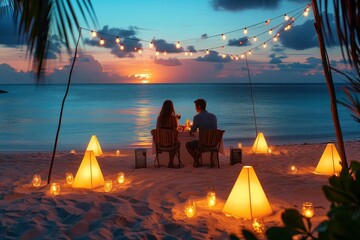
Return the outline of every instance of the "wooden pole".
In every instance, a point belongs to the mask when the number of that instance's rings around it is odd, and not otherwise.
[[[342,132],[337,109],[337,102],[335,90],[329,61],[325,45],[324,38],[322,30],[323,24],[322,20],[317,4],[317,0],[312,0],[312,6],[315,19],[315,23],[314,25],[317,33],[319,45],[322,61],[324,73],[329,93],[330,96],[331,110],[333,122],[336,134],[337,142],[339,153],[341,159],[341,163],[342,168],[348,169],[348,163],[347,163]]]

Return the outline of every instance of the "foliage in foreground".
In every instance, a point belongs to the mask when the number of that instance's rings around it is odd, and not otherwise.
[[[349,240],[358,240],[360,235],[360,162],[352,161],[349,170],[343,169],[339,176],[333,176],[329,178],[329,182],[330,186],[327,185],[323,186],[323,191],[327,199],[332,203],[329,211],[327,214],[328,218],[313,229],[312,228],[311,220],[303,216],[295,209],[286,209],[282,215],[283,227],[271,227],[265,231],[266,239],[273,240],[290,240],[294,239],[309,240],[336,240],[340,239]],[[258,240],[259,238],[249,230],[243,229],[242,234],[246,240]],[[234,240],[240,238],[231,234],[230,239]]]

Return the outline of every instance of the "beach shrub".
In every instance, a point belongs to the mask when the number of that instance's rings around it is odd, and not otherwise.
[[[294,239],[305,240],[336,240],[340,239],[349,240],[358,240],[360,235],[360,163],[352,160],[349,170],[342,169],[339,176],[331,176],[329,179],[329,185],[325,185],[322,189],[326,197],[331,203],[329,212],[327,213],[328,219],[322,222],[316,227],[312,229],[311,219],[304,217],[295,209],[286,209],[281,215],[283,226],[279,227],[271,227],[266,230],[265,235],[268,240],[290,240]],[[243,229],[242,234],[246,240],[259,240],[258,236],[247,229]],[[235,235],[230,235],[231,240],[240,239]]]

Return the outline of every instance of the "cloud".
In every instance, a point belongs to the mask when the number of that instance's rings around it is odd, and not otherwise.
[[[211,3],[212,7],[216,10],[233,11],[239,11],[253,9],[274,9],[278,7],[281,0],[250,0],[252,1],[246,0],[212,0]]]
[[[164,59],[160,58],[160,59],[155,58],[154,62],[155,64],[159,64],[165,66],[177,66],[181,65],[181,62],[176,58],[172,58]]]
[[[241,37],[243,38],[235,39],[229,39],[229,40],[227,45],[230,46],[242,47],[246,46],[250,46],[251,44],[251,42],[250,42],[248,37]]]
[[[224,68],[224,64],[222,63],[216,63],[214,66],[216,71],[220,71]]]
[[[169,53],[179,53],[184,51],[184,49],[183,47],[177,48],[175,43],[167,43],[165,40],[161,39],[155,40],[157,39],[153,39],[152,41],[156,50],[162,52],[167,51]]]
[[[202,57],[199,57],[194,60],[206,62],[230,62],[231,60],[229,56],[226,56],[224,59],[223,57],[219,55],[219,53],[215,51],[210,51],[209,54]]]
[[[58,57],[61,53],[62,46],[64,43],[60,38],[60,37],[56,35],[53,35],[49,37],[48,44],[48,48],[46,52],[45,53],[46,59],[57,59]]]
[[[283,31],[280,35],[280,41],[283,45],[284,47],[297,50],[302,50],[311,48],[319,46],[318,45],[318,40],[314,27],[314,20],[309,20],[304,23],[305,24],[292,26],[291,30],[287,31]]]
[[[129,29],[110,28],[106,24],[100,31],[99,29],[97,38],[92,39],[86,38],[84,43],[91,46],[104,47],[105,48],[111,49],[111,53],[119,58],[124,58],[126,57],[131,58],[135,57],[133,53],[138,49],[142,49],[142,45],[139,40],[136,36],[136,27],[130,26]],[[105,40],[105,44],[102,46],[100,46],[99,42],[99,38],[103,38]],[[116,37],[117,35],[121,39],[121,43],[115,43]],[[120,49],[120,44],[125,46],[123,50]]]
[[[208,34],[205,33],[201,35],[201,39],[205,39],[208,38]]]
[[[34,76],[33,72],[28,72],[18,71],[14,68],[8,64],[4,63],[2,64],[0,64],[0,76],[1,82],[4,82],[10,84],[19,84],[19,83],[23,84],[30,83],[34,83]]]
[[[285,50],[286,49],[282,46],[278,44],[274,44],[271,48],[271,51],[278,53],[283,53]]]
[[[287,56],[283,54],[284,55],[277,56],[276,53],[273,53],[268,56],[272,59],[268,62],[271,64],[278,64],[282,63],[282,59],[284,59],[288,58]]]

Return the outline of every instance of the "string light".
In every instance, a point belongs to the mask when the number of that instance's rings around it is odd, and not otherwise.
[[[273,39],[274,42],[277,42],[278,39],[276,35]]]
[[[120,38],[118,37],[116,37],[116,43],[120,43]]]
[[[225,34],[221,34],[221,36],[222,40],[226,40],[226,35]]]
[[[206,51],[206,55],[209,55],[210,53],[208,49]]]
[[[303,14],[306,18],[308,16],[309,12],[308,13],[307,9],[305,9]]]
[[[268,33],[271,35],[273,33],[273,29],[270,29]]]
[[[266,22],[265,20],[265,24],[268,25],[270,23],[270,19],[269,18]]]
[[[262,48],[266,48],[267,46],[265,42],[264,42],[262,46],[264,47]]]
[[[284,14],[284,18],[286,22],[287,21],[291,18],[286,14]]]
[[[248,55],[251,55],[252,54],[250,49],[248,52]]]
[[[244,34],[248,34],[248,32],[247,28],[244,28]]]
[[[245,56],[244,54],[241,54],[241,55],[242,60]]]
[[[149,44],[149,48],[153,48],[154,45],[153,42],[150,42]]]
[[[138,53],[141,54],[142,54],[142,49],[138,49]]]
[[[185,57],[186,56],[189,54],[187,50],[185,53]]]
[[[255,42],[257,41],[257,37],[255,35],[253,38],[254,43]]]
[[[222,54],[222,58],[225,59],[226,58],[226,54]]]
[[[176,44],[176,48],[179,48],[177,49],[181,48],[181,46],[180,42],[177,42]]]
[[[120,50],[124,50],[124,45],[122,44],[120,44]]]
[[[93,31],[91,31],[91,35],[94,39],[97,35],[97,32]]]
[[[167,55],[167,51],[165,50],[163,53],[163,55]]]
[[[102,37],[99,42],[101,44],[99,45],[104,45],[105,43],[105,41]]]
[[[159,56],[160,52],[159,54],[159,51],[156,51],[155,55],[158,56]]]

